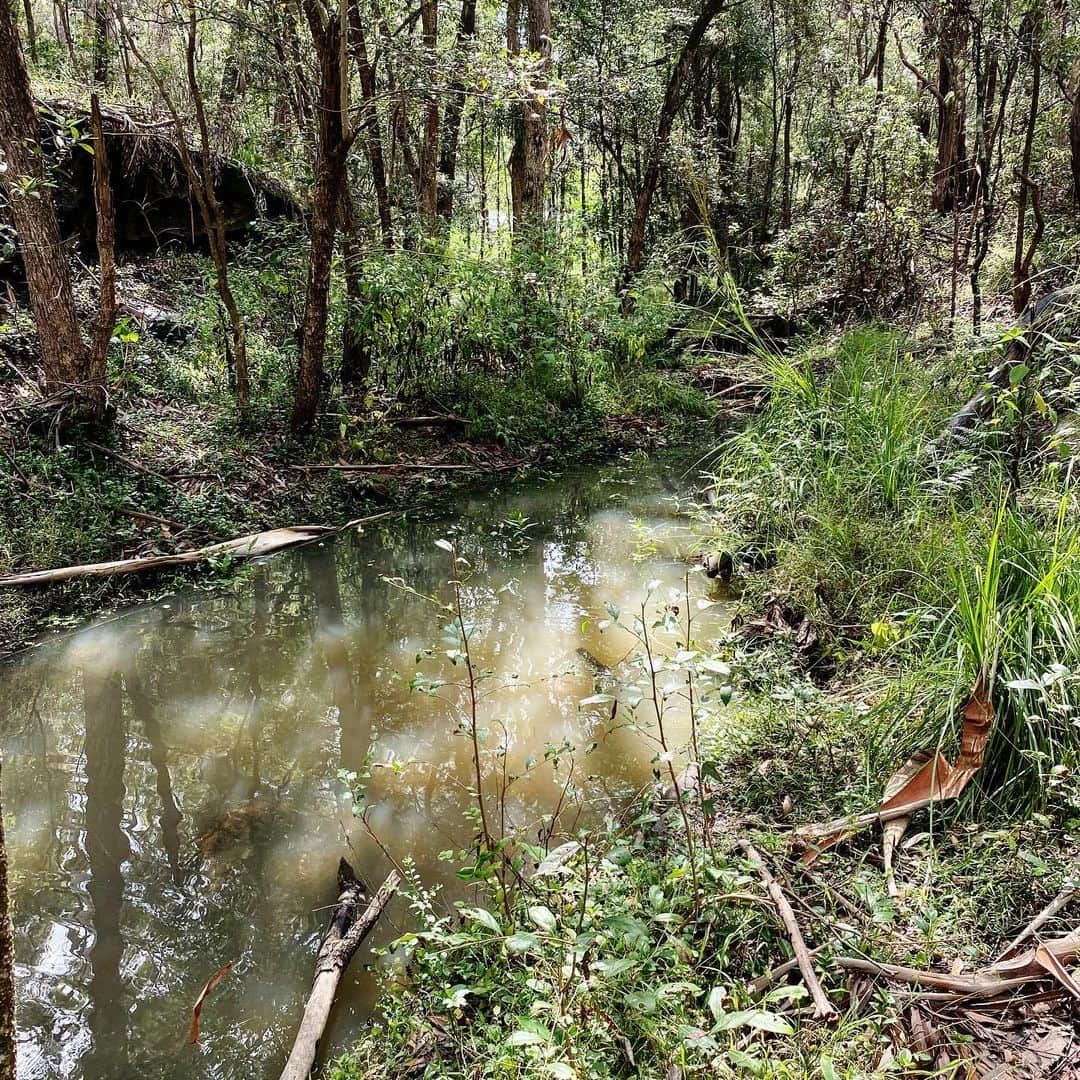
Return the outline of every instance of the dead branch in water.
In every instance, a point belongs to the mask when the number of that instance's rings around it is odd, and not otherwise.
[[[378,891],[358,918],[359,905],[365,896],[365,889],[346,860],[342,859],[338,869],[339,899],[316,960],[314,981],[294,1044],[280,1080],[306,1080],[314,1066],[318,1045],[327,1024],[341,977],[361,943],[371,930],[395,893],[402,876],[393,869]]]

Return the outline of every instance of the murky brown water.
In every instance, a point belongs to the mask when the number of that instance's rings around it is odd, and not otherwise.
[[[535,837],[561,794],[572,762],[581,796],[563,812],[563,826],[601,812],[651,778],[655,746],[636,729],[610,722],[610,705],[578,706],[596,688],[597,676],[578,650],[617,670],[634,642],[623,630],[598,630],[608,602],[630,613],[655,581],[654,602],[683,585],[692,528],[674,510],[669,469],[630,466],[584,471],[548,485],[474,497],[445,523],[372,526],[365,536],[273,557],[228,595],[190,592],[48,643],[0,669],[0,739],[17,936],[20,1078],[277,1077],[298,1023],[340,856],[346,854],[366,881],[377,885],[389,867],[354,816],[340,772],[369,770],[369,824],[397,858],[412,857],[424,882],[462,895],[454,870],[438,853],[468,846],[476,827],[465,817],[471,773],[469,745],[443,700],[409,689],[416,672],[454,680],[462,674],[442,653],[445,618],[422,598],[385,580],[397,576],[421,593],[448,595],[449,557],[435,541],[451,535],[471,565],[463,599],[477,665],[488,672],[481,709],[490,770],[503,743],[511,774],[539,761],[507,798],[508,824]],[[347,974],[326,1051],[344,1048],[372,1007],[378,987],[366,949]],[[236,966],[206,1005],[200,1046],[183,1045],[191,1007],[207,977],[229,960]],[[407,906],[399,901],[379,927],[374,944],[390,942],[407,924]],[[555,766],[544,760],[545,746],[574,746]],[[718,626],[724,613],[717,607],[704,616]]]

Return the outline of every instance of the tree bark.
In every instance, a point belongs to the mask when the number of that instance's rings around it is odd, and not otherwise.
[[[439,150],[440,112],[436,86],[438,31],[438,0],[423,0],[420,9],[423,51],[428,72],[429,86],[425,105],[423,134],[420,146],[418,199],[423,222],[430,235],[434,232],[437,223],[438,181],[437,169]]]
[[[94,0],[92,11],[92,78],[95,86],[106,86],[109,76],[108,34],[109,26],[109,13],[107,0]]]
[[[320,11],[316,0],[306,0],[305,9],[318,56],[320,79],[315,177],[305,311],[300,333],[301,353],[291,423],[292,432],[299,435],[308,434],[314,425],[321,388],[328,316],[332,261],[342,190],[346,181],[346,169],[349,141],[345,138],[341,54],[342,41],[340,21]]]
[[[108,347],[115,327],[117,305],[116,296],[115,239],[115,219],[110,171],[98,96],[94,92],[91,96],[91,124],[94,153],[96,232],[99,267],[99,308],[97,324],[91,349],[90,366],[90,380],[99,399],[99,406],[103,411]]]
[[[952,212],[967,204],[969,186],[966,144],[966,90],[962,67],[969,36],[968,13],[962,0],[949,0],[938,29],[938,78],[935,96],[938,104],[937,139],[937,156],[932,195],[932,208],[943,213]]]
[[[547,161],[547,81],[551,58],[551,14],[548,0],[527,0],[529,50],[535,60],[530,72],[528,99],[524,103],[523,133],[522,218],[534,244],[540,245],[544,226]]]
[[[379,114],[377,104],[378,98],[374,70],[369,60],[363,21],[358,0],[351,0],[348,11],[349,25],[348,29],[350,49],[357,66],[363,104],[361,126],[370,167],[383,246],[388,251],[393,250],[393,229]]]
[[[692,62],[693,55],[714,19],[725,8],[725,0],[705,0],[704,6],[694,23],[669,78],[641,187],[636,200],[633,222],[623,277],[624,288],[628,287],[641,268],[644,257],[646,228],[675,117],[682,102],[684,83]],[[630,303],[628,291],[624,297],[624,308]]]
[[[1073,88],[1073,95],[1070,113],[1069,129],[1070,149],[1070,160],[1074,201],[1080,207],[1080,80]]]
[[[43,170],[39,122],[19,41],[10,0],[0,0],[0,143],[7,165],[3,180],[22,255],[41,352],[46,392],[51,394],[70,389],[83,394],[89,373],[89,354],[80,332],[68,263],[59,230],[52,195]]]
[[[343,258],[346,293],[346,308],[342,331],[341,354],[341,380],[344,385],[361,386],[366,382],[370,371],[372,354],[357,317],[362,302],[361,289],[361,268],[362,252],[357,231],[356,213],[352,194],[347,187],[342,192],[342,206]]]
[[[463,73],[459,73],[455,78],[450,97],[445,110],[439,164],[440,177],[437,204],[437,216],[446,228],[451,224],[453,215],[454,185],[461,124],[467,96],[467,89]],[[476,35],[476,0],[462,0],[456,44],[457,55],[456,60],[459,65],[464,66],[466,49]]]
[[[1044,223],[1041,211],[1039,186],[1030,178],[1030,171],[1035,131],[1038,117],[1041,83],[1041,46],[1042,20],[1037,13],[1027,21],[1030,35],[1030,61],[1032,72],[1031,91],[1018,179],[1019,185],[1014,247],[1012,304],[1016,313],[1024,311],[1030,301],[1031,291],[1030,272],[1036,251],[1044,230]],[[1026,221],[1029,191],[1035,219],[1035,227],[1030,244],[1026,243]]]
[[[23,0],[24,15],[25,19],[27,34],[27,41],[31,58],[36,65],[37,61],[37,40],[35,23],[32,0]]]
[[[511,221],[513,233],[518,233],[523,223],[523,204],[525,153],[524,106],[521,102],[512,102],[508,110],[511,130],[512,144],[507,164],[510,183]],[[507,41],[507,52],[512,62],[520,56],[521,47],[520,34],[520,0],[507,0],[506,13]]]

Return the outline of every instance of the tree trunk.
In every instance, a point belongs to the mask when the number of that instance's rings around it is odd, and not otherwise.
[[[367,381],[372,361],[371,351],[357,318],[362,301],[361,290],[361,271],[362,249],[357,232],[356,214],[352,192],[346,187],[342,192],[342,205],[343,259],[346,290],[346,308],[342,332],[341,355],[341,382],[346,385],[361,386]]]
[[[551,56],[551,14],[548,0],[527,0],[528,16],[528,44],[530,53],[537,58],[531,73],[528,99],[524,103],[523,135],[522,208],[523,221],[535,244],[540,245],[544,226],[545,195],[547,163],[547,108],[546,104],[547,80]]]
[[[70,388],[83,393],[89,374],[89,353],[81,336],[66,253],[60,237],[51,190],[43,173],[39,122],[9,0],[0,0],[0,144],[8,169],[2,176],[19,242],[41,351],[46,393],[56,393]]]
[[[512,146],[507,165],[510,183],[511,216],[512,230],[516,235],[523,223],[523,204],[525,153],[524,106],[521,102],[512,102],[508,110],[511,130]],[[512,60],[520,55],[520,0],[507,0],[506,15],[508,55]]]
[[[436,91],[436,83],[438,32],[438,0],[423,0],[420,9],[423,49],[430,82],[424,113],[424,128],[420,147],[419,166],[420,173],[418,194],[421,216],[429,235],[434,233],[437,221],[438,181],[437,169],[439,149],[440,116],[439,101]]]
[[[1070,158],[1074,202],[1080,207],[1080,80],[1074,85],[1069,124]]]
[[[195,6],[191,6],[188,13],[185,64],[188,88],[195,110],[200,139],[201,161],[197,164],[189,148],[185,123],[163,78],[155,66],[141,51],[126,26],[123,16],[119,15],[119,33],[136,59],[148,73],[169,113],[174,128],[179,156],[206,235],[215,269],[216,289],[230,322],[232,341],[232,362],[237,400],[242,414],[246,415],[249,402],[249,379],[246,352],[246,328],[228,280],[228,260],[225,217],[215,190],[208,121],[196,71],[197,18]]]
[[[348,144],[344,135],[340,23],[333,17],[324,20],[314,0],[308,0],[305,6],[318,56],[320,75],[320,93],[318,113],[318,130],[306,300],[300,335],[301,353],[291,423],[293,432],[300,435],[310,432],[314,424],[321,390],[328,315],[332,261],[341,191],[345,185]]]
[[[108,34],[109,26],[109,10],[106,0],[94,0],[92,12],[92,77],[94,85],[103,87],[107,84],[109,76]]]
[[[32,0],[23,0],[24,15],[26,24],[27,36],[27,41],[31,58],[36,65],[37,61],[37,40],[35,23]]]
[[[467,90],[463,74],[456,77],[445,111],[439,165],[440,178],[437,205],[437,214],[444,226],[448,227],[452,221],[457,158],[461,124],[467,95]],[[462,0],[462,4],[457,37],[457,54],[456,61],[460,68],[464,67],[466,50],[476,33],[476,0]]]
[[[1045,227],[1040,202],[1040,187],[1030,178],[1030,171],[1035,131],[1037,123],[1041,84],[1041,47],[1042,19],[1037,13],[1026,19],[1030,36],[1030,61],[1032,72],[1031,92],[1019,173],[1019,185],[1014,246],[1013,279],[1013,306],[1016,313],[1024,311],[1030,301],[1031,293],[1030,270]],[[1026,221],[1029,191],[1036,224],[1029,244],[1026,243]]]
[[[3,821],[2,797],[0,800],[0,1080],[16,1080],[16,1044],[15,1013],[16,997],[14,977],[15,956],[13,928],[10,911],[8,861]],[[2,756],[0,756],[0,769],[2,769]]]
[[[393,232],[390,203],[377,102],[378,97],[374,71],[368,57],[364,27],[358,0],[351,0],[348,11],[348,28],[350,49],[356,62],[364,107],[361,122],[371,173],[383,246],[388,251],[393,250]]]
[[[932,196],[932,208],[943,213],[953,212],[966,204],[969,191],[966,145],[966,88],[962,71],[962,58],[966,50],[969,36],[969,16],[962,0],[950,0],[938,30],[938,78],[936,92],[938,107],[937,136],[937,155]]]
[[[628,286],[640,270],[644,259],[646,228],[675,117],[682,102],[684,82],[696,50],[713,20],[724,8],[726,0],[706,0],[702,10],[692,27],[676,64],[669,78],[641,187],[636,200],[633,223],[623,278],[624,287]],[[624,308],[629,306],[629,291],[624,295]]]
[[[90,366],[90,382],[94,385],[99,409],[104,410],[104,393],[108,348],[115,328],[116,312],[115,219],[111,179],[98,95],[94,92],[91,96],[91,122],[94,154],[96,234],[99,265],[99,314],[91,349]]]

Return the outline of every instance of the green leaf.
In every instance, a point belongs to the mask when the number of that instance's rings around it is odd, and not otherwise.
[[[516,1030],[508,1037],[507,1042],[513,1046],[522,1046],[539,1045],[544,1044],[545,1040],[538,1034],[534,1032],[522,1030]]]
[[[725,1014],[717,1020],[715,1030],[727,1031],[734,1028],[747,1027],[757,1030],[773,1032],[777,1034],[788,1035],[794,1034],[794,1030],[784,1018],[776,1014],[758,1010],[747,1010]]]
[[[463,908],[462,915],[480,924],[498,934],[502,934],[502,928],[497,920],[491,912],[484,908]]]
[[[518,932],[507,937],[505,944],[508,952],[518,954],[541,951],[541,944],[538,938],[532,933]]]
[[[1018,386],[1030,372],[1029,367],[1025,364],[1021,363],[1016,365],[1009,372],[1010,386],[1014,388]]]
[[[723,1002],[726,996],[726,990],[722,987],[718,986],[711,989],[707,998],[707,1006],[715,1021],[719,1021],[720,1017],[723,1012]]]
[[[551,1076],[557,1078],[557,1080],[577,1080],[577,1073],[567,1064],[560,1062],[549,1063],[546,1067],[546,1072]]]
[[[536,905],[528,908],[528,915],[535,925],[540,929],[548,933],[554,933],[556,926],[556,919],[554,914],[545,905]]]

